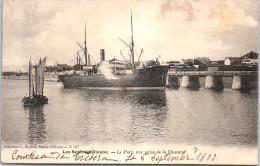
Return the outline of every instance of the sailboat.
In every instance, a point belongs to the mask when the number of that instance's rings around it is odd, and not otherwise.
[[[30,57],[29,66],[29,94],[28,98],[26,95],[22,100],[22,101],[24,104],[24,106],[30,106],[46,104],[48,103],[48,99],[47,97],[43,95],[44,85],[44,78],[45,74],[44,72],[46,60],[46,56],[41,62],[41,59],[40,59],[38,64],[34,66],[31,63],[31,59]],[[35,78],[33,81],[33,68],[35,72]]]

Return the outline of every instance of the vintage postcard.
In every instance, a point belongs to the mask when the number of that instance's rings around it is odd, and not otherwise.
[[[192,164],[217,165],[221,164],[244,165],[258,165],[258,11],[258,0],[141,0],[2,0],[2,49],[1,110],[1,163],[66,164]]]

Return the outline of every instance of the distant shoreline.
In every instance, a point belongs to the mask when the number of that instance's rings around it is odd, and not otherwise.
[[[27,80],[30,78],[27,76],[23,75],[21,76],[2,76],[2,79],[15,80]],[[58,76],[56,75],[45,75],[45,81],[52,82],[59,82]]]

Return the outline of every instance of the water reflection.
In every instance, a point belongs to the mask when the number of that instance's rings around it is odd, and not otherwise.
[[[71,92],[75,93],[77,97],[78,103],[80,103],[78,111],[83,115],[78,120],[84,131],[81,135],[84,139],[85,142],[97,141],[108,142],[116,139],[122,141],[137,143],[148,141],[147,139],[156,140],[156,138],[163,138],[162,136],[168,131],[166,123],[168,110],[167,103],[166,94],[164,90],[140,90],[136,91],[106,90],[90,90],[83,89],[71,91]],[[101,136],[97,138],[97,132]]]
[[[166,94],[164,90],[156,90],[152,91],[130,91],[127,93],[134,97],[131,98],[132,101],[130,102],[137,102],[138,104],[147,106],[152,109],[160,109],[167,106],[166,99]]]
[[[33,106],[31,107],[24,107],[25,112],[26,111],[29,111],[29,115],[28,119],[29,119],[28,131],[27,136],[28,134],[28,143],[31,144],[42,144],[45,142],[46,138],[46,130],[45,132],[46,127],[45,120],[45,116],[43,112],[43,106]]]
[[[67,93],[75,93],[75,95],[81,94],[79,95],[82,97],[84,97],[84,101],[87,102],[93,101],[103,103],[109,100],[110,101],[118,101],[116,102],[122,101],[126,102],[131,103],[148,106],[152,108],[152,109],[156,109],[167,106],[166,99],[166,95],[165,90],[139,90],[135,91],[131,90],[132,91],[122,90],[93,90],[79,89],[75,91],[70,91]]]
[[[131,102],[133,106],[130,112],[130,117],[131,115],[130,122],[130,132],[129,130],[130,141],[133,143],[140,143],[148,141],[160,140],[162,137],[162,135],[164,135],[169,131],[168,127],[166,123],[168,116],[167,114],[168,112],[167,102],[166,95],[165,91],[133,91],[128,93],[131,94]]]
[[[244,146],[248,147],[257,145],[257,117],[258,112],[257,108],[258,96],[257,91],[251,91],[248,93],[242,93],[231,89],[231,83],[227,89],[225,84],[224,90],[219,92],[201,87],[198,92],[185,88],[180,88],[176,90],[167,89],[162,91],[158,90],[129,91],[125,90],[97,90],[75,89],[65,89],[58,87],[53,83],[46,83],[46,95],[51,99],[49,104],[43,107],[31,108],[25,110],[21,110],[21,100],[27,87],[25,83],[21,89],[21,81],[12,82],[14,88],[9,88],[10,84],[6,82],[3,87],[3,138],[8,144],[15,143],[20,144],[24,142],[27,144],[66,144],[75,143],[80,144],[111,143],[115,142],[120,143],[151,143],[182,144],[216,146]]]

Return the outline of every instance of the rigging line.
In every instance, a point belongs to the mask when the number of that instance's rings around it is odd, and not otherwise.
[[[91,55],[90,56],[91,58],[94,63],[93,64],[93,65],[96,64],[96,63]]]
[[[127,47],[129,46],[124,46],[126,47],[120,50],[123,51],[129,48]]]

